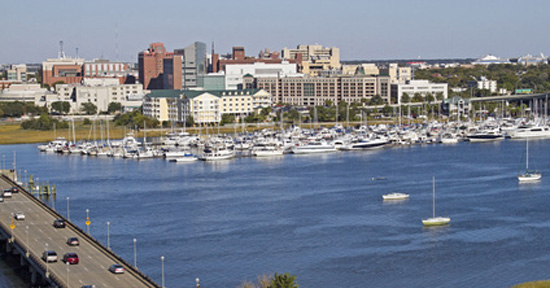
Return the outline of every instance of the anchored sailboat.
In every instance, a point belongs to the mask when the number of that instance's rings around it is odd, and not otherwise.
[[[517,176],[518,180],[520,183],[524,183],[533,182],[541,180],[542,175],[539,171],[531,170],[529,170],[529,153],[528,139],[526,142],[526,168],[525,172]]]
[[[423,219],[422,222],[425,227],[439,226],[446,225],[450,223],[451,219],[447,217],[436,217],[435,214],[435,177],[433,177],[433,215],[432,217],[427,219]]]

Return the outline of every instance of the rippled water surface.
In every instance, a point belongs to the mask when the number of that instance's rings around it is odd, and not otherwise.
[[[67,211],[66,197],[70,197],[70,217],[76,224],[85,227],[86,208],[90,210],[92,236],[107,244],[107,221],[110,221],[111,248],[129,262],[133,262],[133,238],[137,238],[137,260],[139,269],[161,283],[161,256],[165,256],[166,286],[171,287],[193,287],[195,277],[201,278],[201,287],[236,287],[246,279],[255,280],[258,275],[289,272],[296,275],[300,287],[507,287],[520,282],[549,278],[550,256],[550,166],[549,140],[530,141],[530,166],[543,171],[543,181],[537,184],[518,185],[515,177],[524,162],[525,142],[508,140],[492,143],[399,147],[367,152],[350,152],[321,155],[289,155],[274,159],[241,158],[215,163],[170,163],[160,159],[142,161],[47,154],[38,152],[34,145],[0,146],[6,163],[12,163],[13,151],[17,151],[17,169],[57,186],[57,200],[48,202],[64,215]],[[436,176],[437,214],[452,217],[451,226],[427,229],[422,227],[421,220],[432,214],[432,176]],[[409,201],[395,203],[382,203],[381,194],[402,192],[411,194]],[[10,269],[0,265],[0,287],[12,287],[11,281],[17,281]]]

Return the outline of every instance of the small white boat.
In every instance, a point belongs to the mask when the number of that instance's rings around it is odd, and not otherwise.
[[[231,159],[235,157],[235,152],[232,150],[228,149],[222,145],[223,146],[209,148],[205,148],[202,153],[203,154],[199,155],[198,159],[204,161],[209,161],[224,160]]]
[[[186,154],[186,155],[181,157],[177,157],[169,159],[169,162],[176,162],[180,163],[193,162],[197,161],[199,159],[194,155],[190,154]]]
[[[284,150],[278,146],[272,145],[257,145],[259,146],[255,146],[252,150],[252,155],[256,156],[257,157],[267,157],[282,156],[284,152]]]
[[[517,176],[519,183],[527,183],[540,181],[542,176],[540,172],[539,171],[529,170],[528,165],[529,165],[528,142],[527,140],[526,143],[526,168],[525,172]]]
[[[336,152],[337,150],[333,144],[330,144],[323,140],[319,141],[311,141],[303,145],[298,146],[293,148],[292,151],[295,154],[300,154],[321,153]]]
[[[389,194],[383,195],[382,197],[384,201],[405,200],[409,199],[409,194],[403,193],[391,193]]]
[[[436,217],[435,214],[435,177],[433,177],[433,216],[430,218],[426,219],[422,219],[422,222],[425,227],[440,226],[446,225],[450,223],[451,219],[447,217]]]

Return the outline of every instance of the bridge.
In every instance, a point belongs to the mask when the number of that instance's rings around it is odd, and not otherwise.
[[[159,285],[110,250],[67,219],[25,190],[3,173],[0,177],[0,192],[13,186],[18,187],[20,192],[12,194],[12,198],[4,198],[4,202],[0,204],[0,249],[3,249],[2,254],[8,254],[19,258],[19,265],[30,277],[31,285],[45,287],[81,287],[85,285],[95,285],[95,287],[160,287]],[[71,252],[77,253],[80,264],[68,265],[61,260],[64,254]],[[45,250],[54,250],[58,254],[59,261],[47,263],[41,258]],[[116,263],[121,264],[126,271],[122,274],[113,274],[108,270],[111,265]],[[56,219],[64,219],[66,223],[66,228],[56,228],[52,225]],[[79,246],[69,246],[66,242],[69,237],[77,237],[80,242]],[[16,220],[14,214],[19,211],[24,213],[25,220]]]

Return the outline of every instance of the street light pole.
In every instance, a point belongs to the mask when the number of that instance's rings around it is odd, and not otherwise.
[[[89,219],[89,209],[86,209],[86,216],[87,214],[86,219],[87,232],[88,236],[90,234],[89,231],[89,222],[90,224]]]
[[[45,243],[45,248],[46,248],[45,250],[46,252],[44,256],[45,256],[46,266],[46,275],[45,273],[46,278],[49,278],[49,273],[48,256],[48,243]]]
[[[66,196],[67,204],[67,219],[70,220],[70,212],[69,199],[71,198],[67,197]]]
[[[69,264],[70,266],[69,261],[66,262],[67,272],[67,287],[70,287],[69,282],[69,273],[70,271]]]
[[[134,247],[134,266],[137,270],[137,246],[136,242],[137,244],[137,239],[135,238],[133,239]]]
[[[160,287],[165,288],[164,275],[164,261],[165,257],[163,256],[161,256],[162,270],[162,275],[161,273],[162,277],[162,282],[161,280],[162,286]]]
[[[107,247],[110,251],[110,223],[109,221],[105,224],[107,224]]]
[[[30,226],[26,225],[26,256],[29,257],[29,244],[28,235],[29,227]]]

